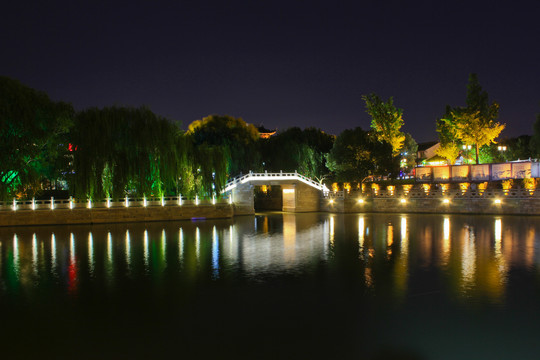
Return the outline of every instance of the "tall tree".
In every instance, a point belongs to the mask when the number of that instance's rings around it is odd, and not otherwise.
[[[226,158],[227,165],[223,177],[229,175],[235,176],[241,172],[247,172],[250,170],[258,171],[261,167],[261,163],[257,149],[257,142],[259,139],[259,133],[255,126],[248,124],[240,118],[236,118],[229,116],[211,115],[200,120],[196,120],[189,125],[187,135],[192,137],[195,147],[203,145],[214,147],[219,147]]]
[[[388,143],[379,141],[367,132],[358,127],[357,128],[344,130],[336,139],[330,152],[327,156],[327,166],[335,175],[337,181],[349,182],[354,181],[362,181],[366,176],[376,174],[388,174],[393,165],[393,159],[391,155],[391,148]]]
[[[476,163],[479,163],[479,151],[481,147],[495,142],[495,140],[506,126],[496,121],[498,115],[499,105],[495,102],[489,103],[489,98],[487,92],[483,90],[478,81],[477,74],[470,74],[467,88],[466,107],[447,108],[445,116],[437,122],[437,129],[441,143],[441,151],[454,149],[458,144],[475,145]]]
[[[533,126],[533,134],[530,141],[530,148],[531,154],[535,157],[540,157],[540,114],[537,114],[537,118]]]
[[[326,166],[326,160],[325,156],[332,148],[334,137],[325,133],[319,129],[311,128],[307,128],[303,130],[297,127],[292,127],[273,136],[268,139],[264,139],[260,141],[262,158],[265,170],[274,171],[282,171],[292,172],[296,170],[306,176],[319,179],[320,182],[329,172]]]
[[[373,93],[368,95],[363,95],[362,98],[365,102],[366,106],[366,111],[371,117],[371,127],[379,141],[384,141],[391,145],[392,149],[392,155],[397,156],[402,148],[405,136],[400,130],[404,122],[402,116],[403,110],[395,107],[393,103],[393,98],[391,97],[385,102],[380,99],[376,94]]]
[[[44,180],[53,181],[62,175],[61,171],[66,164],[61,163],[67,151],[66,135],[73,124],[73,110],[70,104],[59,102],[54,102],[44,93],[28,87],[15,80],[5,77],[0,77],[0,197],[4,199],[17,193],[25,192],[29,195],[35,194]]]

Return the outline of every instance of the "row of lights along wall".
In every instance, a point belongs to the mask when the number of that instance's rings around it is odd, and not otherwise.
[[[51,197],[50,204],[50,209],[52,210],[56,209],[54,197]],[[72,197],[70,197],[69,202],[69,209],[73,209],[75,207],[74,202]],[[86,206],[89,210],[94,206],[91,199],[89,198]],[[126,196],[123,202],[126,208],[130,206],[129,198]],[[36,202],[33,197],[31,204],[31,209],[36,211]],[[12,207],[13,211],[17,210],[17,201],[14,197]],[[110,198],[106,198],[106,207],[110,208],[112,204]],[[182,197],[180,195],[178,198],[178,205],[181,206],[183,205]],[[143,207],[147,207],[148,202],[145,196],[143,199]],[[195,198],[195,205],[199,205],[201,203],[197,195]],[[161,197],[160,202],[161,206],[165,206],[165,201],[164,197]],[[215,196],[212,196],[212,204],[214,205],[216,204],[216,200]],[[232,204],[232,193],[228,200],[229,204]]]

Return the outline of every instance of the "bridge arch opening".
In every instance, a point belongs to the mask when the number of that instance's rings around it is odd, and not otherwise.
[[[254,188],[254,208],[256,212],[261,211],[282,211],[283,205],[283,200],[282,187],[279,185],[255,185]]]

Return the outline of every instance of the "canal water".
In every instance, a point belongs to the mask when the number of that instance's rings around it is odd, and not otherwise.
[[[540,226],[539,217],[384,214],[264,213],[229,220],[18,228],[0,228],[0,341],[2,358],[109,358],[120,359],[173,357],[190,359],[221,358],[278,359],[537,359],[540,353]]]

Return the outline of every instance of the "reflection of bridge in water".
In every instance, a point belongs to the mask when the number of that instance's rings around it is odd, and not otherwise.
[[[235,205],[235,215],[252,214],[255,212],[254,207],[254,187],[265,185],[279,185],[282,189],[283,203],[282,210],[290,212],[308,212],[320,210],[321,192],[328,192],[329,190],[326,186],[307,177],[299,174],[295,171],[294,173],[285,173],[281,172],[277,173],[251,173],[239,176],[229,181],[224,188],[223,193],[230,192],[232,196],[232,200]]]

